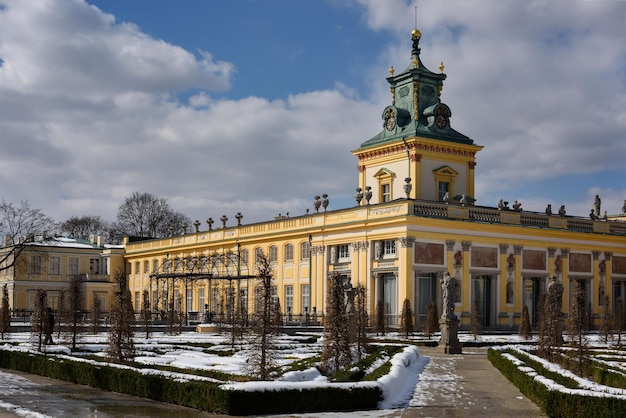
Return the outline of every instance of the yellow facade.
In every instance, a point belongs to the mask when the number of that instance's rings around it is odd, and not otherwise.
[[[527,306],[534,323],[540,296],[548,284],[548,278],[556,277],[564,286],[563,312],[568,310],[572,280],[578,281],[592,310],[591,321],[597,325],[606,308],[605,295],[610,307],[626,297],[626,224],[621,219],[597,220],[524,211],[520,208],[475,206],[475,171],[477,154],[483,147],[450,127],[451,110],[440,98],[446,74],[428,71],[420,58],[419,35],[413,35],[412,60],[406,70],[386,78],[390,85],[391,103],[382,113],[382,131],[352,151],[358,162],[357,185],[354,207],[327,212],[322,200],[316,197],[311,214],[292,218],[284,217],[256,224],[229,226],[168,238],[125,243],[128,282],[138,310],[143,291],[149,291],[153,310],[173,309],[189,312],[202,312],[205,308],[215,314],[228,316],[236,306],[244,306],[248,312],[254,309],[255,265],[254,255],[258,250],[270,256],[276,290],[284,313],[290,315],[323,314],[329,281],[338,275],[353,286],[365,286],[370,318],[374,318],[377,305],[383,306],[392,324],[398,324],[403,302],[409,300],[418,325],[424,323],[429,301],[436,301],[441,313],[440,279],[446,271],[457,279],[456,314],[461,317],[461,326],[467,326],[474,310],[485,328],[512,329],[519,325],[523,305]],[[236,254],[243,263],[236,273],[207,268],[200,274],[195,268],[185,269],[182,259],[193,265],[201,260],[218,259],[228,254]],[[156,280],[171,263],[181,267],[160,282]],[[224,291],[235,288],[236,303],[224,303]]]
[[[39,288],[47,291],[48,306],[56,310],[63,306],[67,309],[68,293],[72,277],[79,276],[81,280],[84,310],[92,310],[95,295],[100,299],[102,311],[107,311],[117,286],[114,280],[115,271],[124,268],[123,246],[105,246],[100,238],[96,238],[92,241],[58,237],[37,237],[35,241],[25,246],[12,267],[0,271],[0,286],[6,284],[9,292],[9,304],[15,315],[33,310],[35,303],[35,296]],[[59,300],[65,291],[64,301]],[[5,248],[0,251],[8,251],[12,248]],[[7,264],[12,263],[12,259],[8,259]]]

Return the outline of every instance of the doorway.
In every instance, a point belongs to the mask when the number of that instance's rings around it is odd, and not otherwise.
[[[540,277],[531,277],[529,278],[525,278],[524,281],[523,304],[527,307],[532,327],[537,324],[539,316],[539,309],[541,293],[545,285],[545,279]]]
[[[473,300],[471,308],[472,310],[477,309],[477,314],[481,324],[485,328],[492,327],[496,324],[495,319],[495,288],[496,280],[494,276],[488,275],[478,275],[473,278]]]

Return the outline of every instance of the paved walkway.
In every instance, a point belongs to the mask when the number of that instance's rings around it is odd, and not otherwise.
[[[462,355],[449,355],[438,353],[435,348],[420,347],[420,354],[430,357],[430,361],[421,375],[409,408],[386,415],[396,417],[543,417],[547,416],[533,402],[528,399],[496,369],[488,361],[486,348],[464,348]]]

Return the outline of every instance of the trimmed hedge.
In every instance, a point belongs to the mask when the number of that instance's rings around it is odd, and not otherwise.
[[[615,397],[599,397],[565,393],[557,390],[549,390],[546,386],[525,373],[509,360],[502,356],[503,351],[488,349],[488,358],[493,365],[526,396],[534,402],[550,417],[585,417],[620,418],[626,416],[626,401]],[[510,354],[517,355],[509,350],[504,350]]]
[[[291,390],[253,392],[233,390],[223,390],[220,383],[201,381],[178,382],[159,374],[143,374],[135,370],[70,360],[39,354],[0,350],[0,368],[12,369],[97,388],[108,391],[121,393],[217,413],[233,415],[257,415],[261,414],[330,411],[350,411],[376,409],[382,394],[380,387],[361,387],[346,389],[332,386],[302,390],[295,389]]]

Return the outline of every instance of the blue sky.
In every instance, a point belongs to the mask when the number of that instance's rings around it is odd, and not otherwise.
[[[357,181],[356,161],[350,152],[381,130],[381,110],[391,102],[385,78],[390,65],[402,70],[409,64],[415,2],[403,0],[236,1],[166,0],[0,0],[0,197],[15,203],[25,199],[59,221],[75,215],[98,215],[113,221],[118,205],[135,190],[165,197],[175,209],[197,220],[243,212],[245,222],[263,221],[281,213],[301,214],[312,207],[313,195],[330,194],[330,210],[350,206]],[[624,156],[626,148],[626,1],[608,0],[420,0],[418,14],[423,63],[435,72],[443,60],[447,77],[441,98],[452,110],[451,126],[485,147],[477,156],[476,204],[494,207],[499,199],[521,201],[525,210],[543,211],[546,205],[566,205],[568,214],[586,216],[597,193],[609,214],[619,213],[626,197]]]

